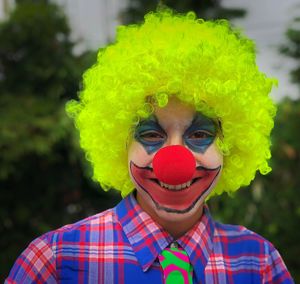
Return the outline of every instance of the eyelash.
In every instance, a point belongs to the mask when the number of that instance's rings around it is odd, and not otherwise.
[[[166,138],[165,135],[162,134],[157,131],[152,130],[148,130],[141,133],[139,134],[140,138],[146,141],[151,142],[160,142],[160,141],[165,139]],[[203,130],[197,130],[190,134],[187,138],[190,139],[205,139],[213,137],[213,134],[207,131]],[[158,141],[153,141],[155,140],[160,140]],[[151,140],[152,138],[152,141]]]
[[[191,139],[204,139],[213,137],[213,134],[211,132],[203,130],[199,130],[195,131],[188,135],[188,138]],[[193,135],[197,135],[195,134],[201,134],[201,137],[198,137],[192,138]]]
[[[158,132],[157,131],[149,130],[150,131],[146,131],[139,134],[141,135],[139,135],[142,139],[153,138],[153,139],[156,138],[160,138],[164,139],[165,137],[165,136]]]

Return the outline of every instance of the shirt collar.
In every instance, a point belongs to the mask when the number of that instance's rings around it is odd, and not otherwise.
[[[189,256],[190,261],[193,267],[198,283],[205,283],[205,268],[207,264],[210,254],[213,248],[213,244],[215,225],[214,221],[211,216],[207,205],[204,205],[203,213],[201,218],[198,223],[195,224],[193,228],[180,238],[177,241],[180,246],[186,251]]]
[[[148,271],[147,270],[157,258],[160,253],[174,241],[173,237],[150,217],[146,212],[144,212],[137,202],[133,194],[130,194],[117,205],[116,211],[120,225],[121,225],[126,236],[131,245],[139,263],[141,264],[143,271]],[[183,236],[177,240],[178,243],[187,253],[193,266],[197,279],[204,281],[204,270],[208,260],[213,245],[214,223],[209,213],[208,207],[205,205],[202,217],[194,227]]]
[[[137,202],[133,194],[130,194],[117,205],[116,210],[119,222],[128,240],[131,245],[139,263],[141,264],[143,271],[147,271],[148,269],[153,263],[161,252],[163,250],[174,240],[161,226],[154,222],[152,218],[145,212],[142,209]]]

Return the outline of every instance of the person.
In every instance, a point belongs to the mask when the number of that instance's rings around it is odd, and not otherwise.
[[[225,20],[209,21],[197,19],[194,13],[178,14],[166,8],[146,14],[144,23],[138,25],[120,26],[117,31],[116,42],[99,51],[97,63],[84,73],[84,85],[78,101],[72,101],[67,104],[67,111],[74,120],[80,134],[80,142],[88,160],[93,164],[94,177],[105,191],[111,188],[119,190],[124,198],[116,207],[45,234],[33,241],[18,258],[5,283],[225,283],[294,283],[279,253],[269,241],[242,226],[221,224],[213,219],[205,202],[211,197],[225,192],[232,193],[252,181],[257,170],[266,175],[270,170],[270,134],[276,109],[269,94],[276,81],[259,71],[255,61],[255,44]]]

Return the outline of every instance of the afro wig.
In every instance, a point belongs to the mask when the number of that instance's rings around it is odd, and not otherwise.
[[[264,174],[271,170],[268,164],[270,157],[270,134],[276,109],[269,95],[273,85],[277,83],[276,79],[266,77],[266,75],[258,70],[254,43],[237,30],[231,27],[227,20],[207,21],[197,18],[193,12],[182,15],[177,14],[170,10],[163,10],[149,13],[145,17],[145,21],[140,25],[119,26],[117,30],[116,42],[99,51],[96,64],[86,71],[83,77],[83,88],[77,101],[70,101],[67,105],[67,112],[75,121],[75,125],[79,129],[81,147],[85,150],[87,159],[93,164],[94,177],[105,191],[111,188],[121,191],[123,198],[135,188],[128,174],[126,142],[132,130],[139,120],[148,117],[153,111],[154,107],[165,107],[170,96],[176,96],[179,100],[194,106],[196,110],[220,122],[223,134],[218,136],[216,142],[224,157],[223,171],[220,180],[211,195],[227,192],[232,193],[242,186],[249,184],[254,177],[257,170]]]

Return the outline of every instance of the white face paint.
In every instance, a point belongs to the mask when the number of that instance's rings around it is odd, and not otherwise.
[[[216,130],[216,126],[212,120],[197,112],[191,107],[186,105],[175,98],[171,98],[167,106],[163,108],[156,108],[153,116],[147,120],[142,122],[136,129],[135,138],[130,145],[128,156],[130,175],[136,187],[138,201],[142,208],[151,215],[168,220],[176,220],[187,217],[193,214],[202,207],[205,199],[213,189],[221,173],[221,169],[223,164],[223,158],[215,143]],[[151,172],[153,158],[159,149],[172,145],[182,145],[192,152],[196,162],[196,166],[203,168],[209,171],[216,170],[214,175],[197,180],[179,191],[168,186],[161,186],[160,181],[153,182],[153,179],[145,178],[139,168]]]

